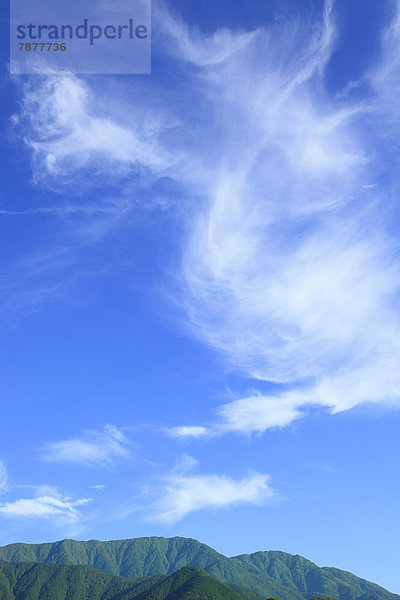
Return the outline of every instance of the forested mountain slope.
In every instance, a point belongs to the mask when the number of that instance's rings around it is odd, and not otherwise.
[[[260,552],[228,558],[204,544],[192,539],[179,537],[169,538],[149,537],[118,541],[101,542],[96,540],[86,541],[64,540],[59,542],[42,544],[13,544],[0,548],[0,559],[12,562],[46,562],[68,564],[90,565],[106,572],[125,577],[141,577],[162,574],[171,574],[185,566],[192,565],[205,571],[221,581],[247,588],[263,597],[273,596],[282,600],[308,600],[317,596],[326,596],[338,600],[400,600],[400,596],[395,595],[380,587],[339,569],[325,567],[321,568],[310,561],[299,556],[275,551]]]
[[[221,583],[206,573],[194,567],[184,567],[173,575],[149,577],[144,579],[128,579],[108,574],[87,565],[64,565],[44,563],[9,563],[0,561],[0,600],[244,600],[241,596],[226,585]]]

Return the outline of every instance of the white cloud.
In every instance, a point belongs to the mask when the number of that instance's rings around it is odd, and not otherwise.
[[[8,475],[6,467],[3,461],[3,460],[0,459],[0,492],[7,490],[8,486]]]
[[[262,113],[257,120],[258,135],[250,130],[246,144],[253,148],[251,162],[234,157],[233,165],[220,176],[212,205],[198,220],[184,257],[183,274],[187,286],[185,299],[194,330],[216,349],[224,353],[231,363],[256,378],[278,381],[288,381],[309,376],[333,361],[340,343],[342,362],[346,361],[354,340],[393,289],[393,273],[385,264],[386,240],[377,233],[373,248],[369,240],[358,240],[357,223],[334,217],[349,190],[346,185],[364,160],[359,152],[345,149],[346,142],[337,130],[327,131],[317,114],[309,114],[301,101],[285,115],[285,106],[265,120],[266,132],[262,133]],[[266,147],[257,148],[264,136],[270,141]],[[317,126],[324,131],[319,142]],[[256,119],[252,110],[248,118]]]
[[[188,454],[184,453],[180,456],[179,456],[171,473],[171,474],[176,475],[182,475],[192,470],[198,466],[198,461],[194,458]]]
[[[365,403],[386,405],[388,407],[398,407],[400,396],[400,379],[397,370],[398,354],[391,356],[387,353],[381,356],[385,364],[367,365],[340,375],[336,375],[330,378],[327,376],[313,385],[307,385],[273,395],[253,394],[222,405],[217,409],[218,419],[213,422],[201,426],[204,435],[216,436],[228,433],[235,433],[245,435],[262,433],[270,429],[284,427],[305,416],[309,410],[322,409],[334,414],[353,409],[357,406]],[[197,426],[184,426],[171,428],[173,436],[185,439],[198,437],[190,434],[192,429],[196,432]],[[184,433],[179,435],[181,429]]]
[[[217,409],[218,420],[199,427],[195,426],[172,427],[169,431],[172,436],[181,439],[193,439],[199,437],[196,433],[197,428],[202,430],[202,436],[217,436],[228,433],[236,433],[244,435],[259,434],[271,429],[284,427],[305,416],[305,405],[318,403],[315,399],[307,395],[308,391],[303,394],[297,391],[293,391],[275,396],[268,396],[255,392],[251,395],[231,401],[222,405]]]
[[[86,431],[82,437],[52,443],[48,444],[44,455],[44,459],[50,462],[69,462],[81,464],[85,466],[103,466],[111,464],[115,460],[119,458],[127,458],[129,455],[126,438],[122,432],[112,425],[106,425],[102,431],[94,431],[90,430]]]
[[[18,499],[12,502],[0,503],[0,515],[9,518],[51,519],[60,524],[64,524],[74,522],[79,520],[81,516],[80,507],[92,501],[93,500],[89,498],[74,500],[68,497],[56,496],[41,496],[34,498],[24,498]]]
[[[153,511],[152,520],[172,524],[181,520],[190,513],[201,510],[217,510],[243,504],[250,504],[261,505],[267,501],[275,498],[274,493],[269,484],[270,476],[258,473],[254,473],[248,477],[241,480],[236,480],[224,475],[186,475],[174,474],[166,478],[162,496],[152,507]]]
[[[177,427],[169,428],[168,433],[173,437],[182,438],[189,437],[194,438],[201,437],[207,434],[208,431],[206,427],[202,426],[175,426]]]
[[[42,496],[60,498],[63,496],[60,492],[58,487],[50,484],[40,484],[42,485],[33,486],[35,497],[44,497]],[[24,486],[22,487],[26,487],[28,486]]]
[[[176,15],[172,16],[163,5],[157,5],[155,12],[155,18],[157,25],[167,37],[167,47],[170,53],[178,59],[186,61],[199,67],[208,67],[222,63],[238,51],[240,51],[250,43],[255,34],[247,32],[234,33],[227,29],[219,30],[212,36],[204,36],[198,28],[194,27],[189,29],[183,21]]]
[[[278,398],[268,397],[258,394],[244,398],[239,399],[221,406],[219,412],[221,418],[221,422],[217,428],[222,432],[260,433],[268,429],[276,427],[284,427],[304,415],[299,409],[299,405],[292,399],[290,394],[286,397]]]
[[[65,183],[72,181],[71,176],[76,178],[78,171],[87,173],[87,169],[93,169],[92,183],[99,183],[106,178],[113,179],[138,169],[147,169],[161,172],[171,165],[171,157],[162,151],[157,139],[160,116],[145,110],[138,102],[135,104],[134,119],[127,123],[127,116],[132,108],[132,103],[127,111],[125,106],[119,106],[117,101],[106,104],[101,101],[102,94],[94,94],[84,81],[70,74],[64,76],[31,78],[24,88],[24,99],[22,112],[14,117],[14,124],[24,127],[25,141],[33,153],[35,175],[38,182],[48,181]],[[80,185],[84,184],[84,179],[79,179]]]
[[[290,424],[295,420],[303,417],[305,413],[301,408],[308,404],[313,404],[314,400],[303,396],[295,391],[277,396],[266,396],[255,391],[251,395],[231,401],[220,406],[217,410],[218,419],[213,422],[200,426],[179,426],[170,428],[168,432],[171,436],[182,440],[208,436],[213,437],[228,433],[237,433],[245,435],[256,433],[262,433],[270,429],[284,427]]]
[[[300,407],[319,405],[335,413],[368,402],[392,404],[400,399],[400,347],[398,237],[391,233],[392,207],[389,198],[399,186],[393,178],[385,188],[375,182],[388,177],[388,160],[395,174],[396,154],[387,150],[383,160],[376,152],[376,143],[385,126],[385,99],[393,104],[393,88],[385,64],[377,71],[391,91],[380,88],[368,105],[348,95],[343,103],[333,100],[324,89],[324,67],[331,56],[335,34],[328,2],[323,23],[310,38],[307,25],[296,23],[290,36],[287,24],[278,37],[276,29],[254,37],[247,46],[202,76],[209,92],[225,111],[218,137],[223,164],[207,205],[199,210],[185,249],[182,264],[183,291],[182,300],[192,333],[223,355],[229,364],[250,378],[288,384],[285,391],[271,395],[256,393],[221,406],[216,424],[176,428],[171,431],[179,437],[227,431],[256,432],[288,424],[306,414]],[[390,112],[383,135],[399,136]],[[392,42],[399,29],[398,25],[388,34]]]

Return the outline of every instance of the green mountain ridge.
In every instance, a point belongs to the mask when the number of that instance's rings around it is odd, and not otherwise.
[[[37,544],[12,544],[0,548],[0,559],[10,562],[43,562],[64,564],[89,565],[113,575],[132,578],[174,573],[183,567],[191,565],[200,568],[222,582],[232,585],[233,589],[246,588],[264,598],[273,597],[282,600],[309,600],[314,597],[328,597],[337,600],[400,600],[400,596],[393,594],[379,586],[357,577],[351,573],[328,567],[321,567],[300,556],[277,551],[269,551],[246,554],[228,558],[206,545],[192,539],[179,537],[169,538],[149,537],[103,542],[95,540],[85,541],[65,540],[53,543]]]
[[[221,583],[206,573],[194,567],[184,567],[173,575],[148,577],[143,579],[129,579],[108,574],[87,565],[64,565],[45,563],[8,563],[0,560],[0,600],[244,600],[241,596],[226,585]]]

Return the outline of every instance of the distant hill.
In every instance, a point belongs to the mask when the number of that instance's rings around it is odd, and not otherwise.
[[[114,576],[85,565],[74,566],[43,563],[19,563],[11,564],[0,560],[0,600],[100,600],[133,599],[159,583],[160,577],[152,577],[134,580]]]
[[[0,600],[244,600],[241,596],[226,585],[219,582],[206,573],[194,567],[184,567],[173,575],[151,577],[137,580],[124,578],[111,575],[86,565],[75,566],[44,563],[18,563],[12,564],[0,561]]]
[[[42,544],[13,544],[0,548],[0,559],[11,562],[45,562],[67,564],[90,565],[111,574],[132,578],[174,573],[185,566],[192,565],[205,571],[220,581],[231,584],[233,589],[240,593],[240,588],[246,588],[264,598],[273,597],[282,600],[309,600],[314,597],[327,597],[336,600],[400,600],[400,596],[393,594],[378,586],[339,569],[325,567],[321,568],[310,561],[299,556],[275,551],[260,552],[228,558],[196,540],[181,537],[167,538],[150,537],[118,541],[101,542],[94,540],[84,542],[71,540]],[[249,595],[246,600],[253,600]]]
[[[205,572],[195,567],[184,567],[172,575],[167,576],[148,591],[143,593],[136,600],[243,600],[243,597],[226,585],[220,582]]]

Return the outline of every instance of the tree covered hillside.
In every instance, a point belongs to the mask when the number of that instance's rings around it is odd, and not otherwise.
[[[102,542],[93,540],[87,542],[71,540],[42,544],[13,544],[0,548],[0,559],[12,562],[45,562],[65,564],[89,565],[111,574],[132,578],[174,573],[183,567],[191,565],[202,569],[220,581],[232,585],[233,589],[247,588],[263,598],[272,597],[282,600],[309,600],[314,597],[328,597],[337,600],[400,600],[400,597],[374,584],[339,569],[318,566],[303,557],[275,551],[260,552],[228,558],[206,545],[192,539],[179,537],[169,538],[148,537],[127,540]]]
[[[18,563],[12,564],[0,561],[0,600],[244,600],[239,594],[195,567],[185,567],[171,576],[158,576],[135,580],[114,576],[85,565],[76,566],[39,563]]]

